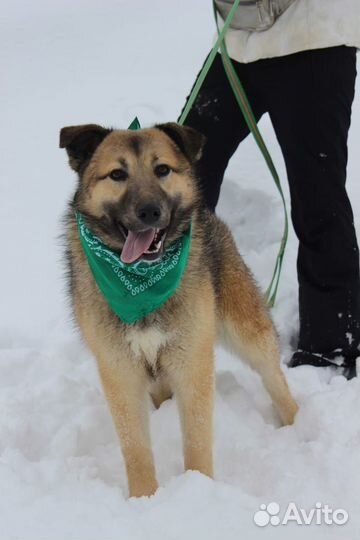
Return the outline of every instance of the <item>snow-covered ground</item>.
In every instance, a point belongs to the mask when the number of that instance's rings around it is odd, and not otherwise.
[[[160,490],[151,499],[128,500],[123,461],[92,358],[72,328],[64,296],[63,255],[60,241],[61,215],[74,186],[74,176],[68,168],[64,151],[58,150],[58,131],[65,125],[91,122],[125,128],[137,113],[143,125],[175,119],[213,38],[213,20],[209,1],[64,0],[2,0],[0,50],[1,76],[0,95],[1,118],[0,203],[1,256],[0,276],[0,540],[113,540],[285,539],[326,538],[353,540],[360,537],[359,379],[348,381],[330,371],[305,367],[284,371],[301,408],[294,426],[280,428],[267,395],[257,375],[219,349],[215,419],[215,481],[194,472],[183,473],[180,434],[175,404],[169,401],[150,415]],[[228,170],[218,211],[230,225],[243,255],[264,288],[269,281],[282,230],[282,209],[276,190],[252,139],[243,142]],[[345,525],[285,525],[258,527],[252,519],[261,504],[278,502],[281,517],[290,501],[308,511],[317,503],[347,510],[350,518]],[[289,359],[297,325],[295,262],[296,241],[291,233],[277,304],[273,313],[281,338],[283,361]],[[350,137],[348,184],[360,236],[360,188],[359,184],[360,86],[359,82]],[[285,178],[283,162],[267,117],[260,124],[281,174]]]

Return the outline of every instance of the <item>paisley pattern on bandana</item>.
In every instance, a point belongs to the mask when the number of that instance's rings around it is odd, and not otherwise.
[[[80,213],[76,213],[76,217],[81,243],[94,278],[100,290],[113,310],[123,322],[132,323],[139,320],[160,307],[176,290],[180,283],[187,261],[191,243],[191,224],[182,237],[167,248],[160,259],[154,262],[138,261],[128,264],[122,262],[118,254],[105,245],[87,226],[83,217]]]

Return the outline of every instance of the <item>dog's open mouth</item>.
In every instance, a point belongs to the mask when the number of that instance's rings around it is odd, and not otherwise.
[[[125,242],[121,254],[121,260],[125,263],[132,263],[138,260],[154,261],[162,256],[164,242],[166,235],[166,229],[160,229],[150,228],[144,231],[136,232],[128,230],[123,226],[119,227],[125,238]]]

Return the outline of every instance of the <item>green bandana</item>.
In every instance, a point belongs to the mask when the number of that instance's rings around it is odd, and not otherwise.
[[[141,319],[159,308],[175,292],[178,287],[187,263],[191,241],[191,225],[181,238],[170,245],[163,254],[160,260],[152,262],[140,261],[128,264],[121,261],[119,255],[101,241],[92,231],[88,229],[81,214],[76,213],[77,224],[81,243],[94,278],[98,286],[111,308],[124,323],[132,323]]]

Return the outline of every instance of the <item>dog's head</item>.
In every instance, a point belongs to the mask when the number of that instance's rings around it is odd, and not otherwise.
[[[60,133],[60,148],[66,148],[70,165],[79,175],[79,185],[74,201],[75,209],[83,214],[94,232],[108,245],[120,252],[123,262],[132,262],[138,260],[154,260],[160,258],[165,247],[174,241],[188,228],[191,217],[198,202],[198,194],[194,171],[195,164],[200,157],[204,139],[202,135],[191,128],[172,123],[167,123],[151,128],[135,131],[125,130],[109,130],[97,125],[91,125],[64,127]]]

